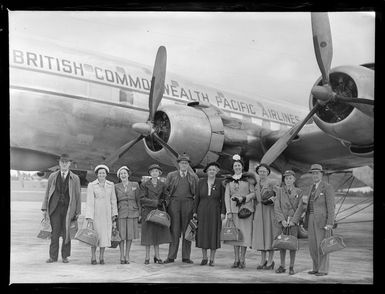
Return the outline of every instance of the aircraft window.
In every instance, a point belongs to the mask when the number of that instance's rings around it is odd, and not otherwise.
[[[118,72],[125,73],[125,72],[124,68],[123,68],[119,66],[117,66],[116,69]]]
[[[127,103],[132,104],[133,104],[134,96],[132,92],[127,91],[119,90],[119,102]]]
[[[257,118],[253,118],[253,116],[251,119],[252,123],[262,126],[262,119]]]
[[[271,122],[270,125],[271,130],[275,131],[280,129],[280,127],[281,127],[279,123]]]

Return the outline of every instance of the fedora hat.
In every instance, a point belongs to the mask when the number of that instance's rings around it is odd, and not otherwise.
[[[290,175],[295,176],[295,172],[292,170],[287,170],[283,173],[283,177],[289,176]]]
[[[151,165],[150,165],[148,169],[148,172],[149,174],[151,170],[156,169],[158,169],[162,174],[162,168],[157,164],[153,164]]]
[[[61,154],[59,158],[59,161],[72,161],[72,159],[68,156],[70,155],[63,153],[65,154]]]
[[[189,157],[186,153],[182,153],[184,154],[178,156],[177,160],[178,164],[180,161],[188,161],[189,163],[191,162]]]
[[[312,164],[309,171],[310,173],[314,171],[319,171],[324,172],[323,167],[319,164]]]
[[[126,170],[128,173],[129,174],[130,174],[130,170],[127,166],[123,166],[119,168],[117,172],[117,176],[119,179],[119,175],[122,170]]]
[[[207,164],[203,171],[206,173],[208,168],[211,166],[216,166],[219,170],[220,168],[220,167],[219,163],[215,162],[211,162]]]
[[[98,165],[97,165],[94,170],[94,171],[97,175],[99,169],[105,169],[107,173],[109,173],[109,169],[106,165],[102,164]]]

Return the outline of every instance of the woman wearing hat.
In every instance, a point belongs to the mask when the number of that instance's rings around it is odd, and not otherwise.
[[[161,167],[157,164],[154,164],[149,167],[148,172],[151,177],[151,179],[141,184],[140,196],[142,224],[141,229],[141,245],[146,246],[146,251],[145,264],[149,264],[150,258],[150,246],[153,245],[155,253],[154,259],[154,263],[162,264],[164,262],[160,259],[159,252],[159,244],[170,243],[171,241],[171,234],[169,228],[160,225],[145,221],[148,214],[155,209],[163,210],[167,207],[169,200],[169,195],[165,183],[161,182],[158,178],[162,173]]]
[[[112,226],[118,214],[117,209],[117,204],[115,192],[114,183],[106,180],[107,173],[109,172],[109,168],[106,165],[102,164],[95,167],[95,172],[97,176],[96,180],[88,184],[87,192],[86,213],[86,220],[93,222],[94,229],[96,230],[98,237],[98,243],[97,247],[100,247],[100,253],[99,258],[100,264],[104,264],[104,253],[105,247],[111,246],[111,242]],[[96,264],[96,247],[91,247],[91,252],[92,256],[91,260],[91,264]]]
[[[200,265],[206,265],[208,261],[207,250],[210,249],[210,257],[209,266],[214,266],[215,250],[221,247],[220,236],[222,225],[222,221],[225,217],[224,190],[220,180],[215,177],[220,168],[219,164],[216,162],[211,162],[205,167],[204,172],[207,173],[207,179],[199,179],[197,193],[194,201],[193,216],[197,218],[198,222],[198,226],[196,238],[196,247],[201,248],[203,257]]]
[[[294,186],[295,179],[295,173],[291,170],[287,170],[283,175],[283,180],[282,187],[277,187],[277,197],[274,204],[275,217],[280,226],[280,233],[289,234],[298,238],[298,229],[299,221],[303,208],[303,202],[302,198],[303,194],[302,190]],[[280,259],[281,263],[279,267],[276,271],[276,273],[282,273],[286,271],[285,266],[285,262],[286,250],[280,250]],[[294,275],[294,265],[296,253],[296,250],[290,250],[290,258],[289,275]]]
[[[225,244],[229,244],[234,246],[235,260],[231,268],[245,268],[245,256],[247,247],[251,247],[252,235],[252,222],[253,218],[252,214],[254,211],[254,193],[250,193],[248,180],[242,175],[244,164],[239,155],[233,155],[233,169],[234,173],[232,177],[228,178],[224,181],[225,187],[225,202],[227,219],[234,222],[235,226],[241,231],[242,240],[238,241],[224,241]],[[244,207],[252,213],[247,218],[238,218],[238,212]]]
[[[252,248],[261,252],[261,261],[257,268],[258,269],[264,269],[269,270],[274,269],[274,260],[273,262],[274,251],[272,245],[274,237],[277,233],[277,223],[274,214],[274,205],[275,195],[273,182],[269,180],[270,168],[267,164],[262,163],[256,167],[256,172],[259,176],[259,182],[256,186],[255,193],[255,199],[256,203],[253,223],[252,244]],[[268,260],[265,259],[268,252]]]
[[[130,169],[126,166],[122,166],[117,172],[117,176],[121,182],[115,185],[115,191],[117,199],[118,213],[118,228],[121,240],[119,245],[120,249],[120,264],[129,264],[129,254],[133,238],[134,239],[139,238],[139,233],[138,222],[140,213],[139,187],[138,183],[129,181]],[[126,253],[125,250],[125,242],[126,244]]]

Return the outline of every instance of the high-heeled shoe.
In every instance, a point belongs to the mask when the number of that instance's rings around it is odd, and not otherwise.
[[[100,259],[100,264],[103,265],[105,264],[104,259]]]
[[[209,262],[209,266],[214,266],[214,260],[210,260]]]
[[[209,262],[208,261],[207,259],[202,259],[201,263],[199,264],[201,265],[205,265]]]
[[[125,264],[126,263],[125,260],[120,260],[120,264]]]
[[[147,265],[149,264],[149,259],[145,259],[145,260],[144,264]]]
[[[275,265],[274,261],[268,266],[267,265],[263,267],[265,268],[263,269],[269,270],[273,270],[274,269],[274,265]]]
[[[234,261],[233,266],[232,264],[231,268],[238,268],[240,264],[240,261]]]
[[[91,259],[91,263],[92,265],[96,265],[97,263],[96,259],[92,260],[94,259]]]
[[[261,270],[265,268],[267,264],[267,261],[265,261],[261,266],[261,264],[257,266],[257,270]]]
[[[241,261],[239,265],[240,270],[241,269],[244,269],[246,266],[245,261]]]
[[[162,260],[155,257],[154,258],[154,263],[161,264],[163,264],[163,261]]]

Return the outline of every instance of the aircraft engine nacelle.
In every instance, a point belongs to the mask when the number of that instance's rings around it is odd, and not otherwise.
[[[374,125],[374,119],[365,114],[354,107],[345,103],[335,102],[329,102],[326,107],[317,111],[313,118],[318,127],[328,134],[340,140],[348,147],[353,154],[364,157],[371,157],[373,154],[373,147],[374,141],[373,137]],[[330,74],[330,84],[334,92],[342,96],[364,98],[374,100],[374,70],[361,66],[341,66],[333,69]],[[310,108],[313,108],[316,100],[311,93],[310,98]],[[315,85],[321,85],[321,77],[316,81]]]
[[[155,115],[154,126],[157,134],[175,150],[180,154],[186,152],[190,157],[192,167],[200,167],[204,166],[209,162],[217,160],[220,155],[216,154],[222,150],[224,139],[224,129],[222,121],[218,111],[214,108],[208,105],[196,102],[198,103],[190,103],[189,106],[181,105],[166,105],[158,110]],[[149,137],[145,138],[145,148],[149,155],[154,159],[166,165],[171,165],[169,153],[159,143]]]

